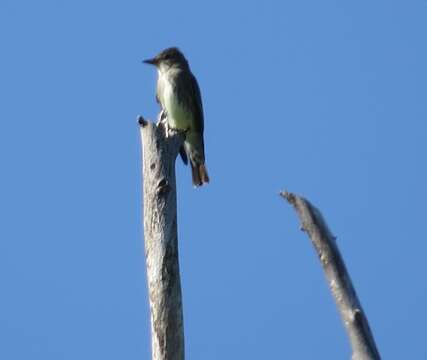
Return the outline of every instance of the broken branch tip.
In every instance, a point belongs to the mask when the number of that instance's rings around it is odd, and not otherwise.
[[[139,114],[138,119],[138,124],[143,127],[145,127],[148,123],[141,114],[140,116]]]

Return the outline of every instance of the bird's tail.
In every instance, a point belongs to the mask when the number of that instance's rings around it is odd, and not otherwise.
[[[201,186],[205,183],[209,183],[209,178],[206,167],[203,163],[194,163],[190,161],[192,172],[192,176],[193,186],[197,186],[195,187]]]

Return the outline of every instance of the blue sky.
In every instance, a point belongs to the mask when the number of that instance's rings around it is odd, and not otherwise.
[[[427,5],[426,1],[239,1],[231,2],[55,1],[1,0],[0,5],[0,165],[0,285],[0,358],[9,360],[150,359],[149,322],[141,216],[141,167],[137,114],[155,119],[158,109],[154,98],[155,70],[140,63],[167,46],[178,45],[187,56],[201,87],[205,113],[205,142],[211,185],[201,189],[192,189],[189,169],[177,162],[180,261],[184,300],[186,351],[188,359],[349,359],[350,350],[343,327],[311,244],[301,231],[294,211],[277,195],[283,188],[306,196],[322,211],[335,235],[371,324],[380,351],[385,359],[426,359],[425,334],[427,291],[425,254],[427,250],[425,230],[427,127],[427,53],[425,45]]]

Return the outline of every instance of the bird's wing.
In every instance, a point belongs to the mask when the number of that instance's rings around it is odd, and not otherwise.
[[[199,133],[203,134],[204,128],[204,121],[203,106],[202,102],[200,89],[197,80],[194,76],[195,75],[191,74],[192,80],[192,85],[194,96],[193,98],[196,102],[195,106],[197,109],[197,113],[198,113],[197,117],[200,121],[196,121],[196,131],[201,132]]]
[[[177,85],[176,90],[183,92],[177,97],[183,99],[185,106],[190,109],[194,109],[194,117],[195,115],[194,124],[194,130],[199,133],[203,134],[204,128],[204,121],[203,108],[200,90],[198,83],[196,79],[192,73],[188,71],[181,71],[177,78]]]

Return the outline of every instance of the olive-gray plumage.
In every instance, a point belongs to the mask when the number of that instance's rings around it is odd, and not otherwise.
[[[190,161],[192,172],[193,185],[200,186],[209,182],[209,179],[205,165],[204,143],[203,139],[204,125],[203,109],[200,91],[197,81],[190,69],[187,61],[181,51],[176,48],[169,48],[159,53],[154,59],[145,60],[144,62],[155,65],[158,70],[158,76],[156,96],[157,100],[166,116],[169,128],[185,131],[185,139],[183,147],[180,152],[184,162],[187,163],[187,157]]]

